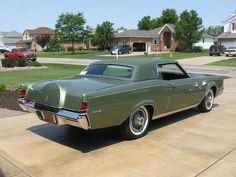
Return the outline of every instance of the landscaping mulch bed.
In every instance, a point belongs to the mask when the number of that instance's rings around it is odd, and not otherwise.
[[[31,67],[20,67],[6,68],[2,67],[4,68],[0,68],[0,72],[4,72],[15,71],[19,71],[30,70],[34,70],[47,69],[47,67],[45,66],[38,67],[34,67],[30,66]]]
[[[0,106],[1,108],[5,108],[13,110],[22,111],[20,107],[19,106],[16,101],[18,97],[18,92],[10,90],[6,90],[8,91],[1,91],[0,94]]]

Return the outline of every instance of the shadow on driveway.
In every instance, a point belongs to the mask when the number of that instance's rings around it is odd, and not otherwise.
[[[94,130],[90,130],[86,131],[79,128],[74,127],[65,125],[61,126],[58,126],[47,123],[42,125],[34,126],[27,129],[33,133],[48,139],[55,142],[66,146],[80,151],[86,153],[94,150],[112,145],[126,140],[122,138],[119,131],[119,127],[114,127],[102,129]],[[150,126],[150,131],[157,131],[161,128],[178,122],[185,119],[191,119],[195,115],[199,114],[196,108],[188,110],[168,116],[152,121],[151,128]],[[216,103],[214,106],[215,107],[219,106]]]

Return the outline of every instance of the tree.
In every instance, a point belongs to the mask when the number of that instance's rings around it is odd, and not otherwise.
[[[60,51],[62,48],[60,44],[60,41],[59,41],[57,36],[53,36],[55,37],[51,38],[47,45],[47,51]]]
[[[74,45],[75,41],[81,41],[83,40],[85,31],[84,26],[86,22],[85,17],[84,19],[83,13],[78,12],[76,13],[64,13],[60,15],[55,26],[56,29],[55,30],[58,37],[61,41],[70,41],[72,45],[72,50],[74,54]]]
[[[154,18],[153,19],[149,16],[145,16],[140,20],[138,22],[138,29],[143,30],[149,30],[157,28],[163,26],[167,23],[174,24],[178,21],[178,17],[177,13],[175,9],[166,9],[162,11],[162,15],[160,17]]]
[[[171,24],[176,24],[177,20],[178,22],[178,17],[177,13],[175,9],[166,9],[162,11],[162,16],[160,18],[162,25],[164,25],[168,23]]]
[[[99,45],[97,46],[101,47],[99,48],[104,50],[110,47],[111,41],[114,34],[113,23],[109,22],[110,21],[107,21],[103,22],[100,26],[98,23],[96,30],[96,31],[93,37],[92,38],[91,43],[92,41],[93,45]]]
[[[42,48],[43,50],[44,48],[50,40],[51,38],[52,37],[48,34],[35,34],[33,38],[37,44],[38,43]]]
[[[208,27],[205,31],[206,33],[215,37],[219,36],[220,34],[224,32],[224,27],[222,26],[212,26]]]
[[[180,15],[179,19],[176,24],[175,28],[174,37],[184,49],[189,51],[192,50],[192,44],[200,40],[201,37],[203,32],[202,27],[203,29],[202,20],[198,15],[198,14],[195,10],[191,10],[189,13],[187,10],[184,10]]]
[[[145,16],[139,21],[138,22],[138,29],[143,30],[148,30],[152,29],[151,18],[150,16]]]
[[[151,20],[151,29],[153,29],[163,26],[161,18],[155,18]]]

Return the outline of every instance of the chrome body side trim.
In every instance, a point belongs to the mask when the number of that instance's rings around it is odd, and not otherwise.
[[[90,129],[91,128],[89,124],[88,116],[86,112],[84,113],[80,113],[67,110],[60,109],[58,112],[52,112],[45,110],[40,110],[35,108],[35,102],[27,100],[23,98],[19,98],[17,101],[20,107],[25,111],[33,113],[37,115],[40,120],[48,122],[45,119],[43,112],[47,112],[53,115],[54,123],[58,125],[64,125],[66,124],[82,128],[86,130]]]
[[[183,108],[168,112],[158,115],[153,117],[152,120],[153,120],[163,117],[173,114],[179,112],[187,110],[198,106],[200,104],[195,104],[197,105],[194,105]]]

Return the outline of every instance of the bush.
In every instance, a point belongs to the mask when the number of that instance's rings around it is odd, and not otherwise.
[[[202,46],[194,46],[192,50],[194,52],[203,52],[204,50]]]
[[[67,47],[67,51],[73,51],[73,47]]]
[[[4,59],[2,61],[2,66],[5,67],[12,68],[10,67],[14,67],[18,64],[17,63],[16,59],[8,58]]]
[[[2,66],[5,67],[9,68],[14,67],[22,67],[31,66],[38,67],[42,66],[41,64],[35,61],[28,61],[24,58],[12,59],[14,58],[5,58],[7,59],[3,59],[2,62]]]
[[[27,66],[37,67],[41,67],[42,66],[39,62],[33,61],[27,61]]]
[[[5,91],[6,90],[6,86],[2,84],[0,84],[0,91]]]
[[[17,59],[16,62],[16,66],[20,67],[24,67],[27,66],[27,60],[24,58],[21,57]]]

